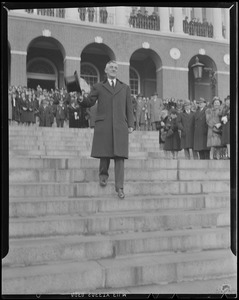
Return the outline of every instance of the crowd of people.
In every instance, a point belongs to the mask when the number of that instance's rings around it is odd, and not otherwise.
[[[226,159],[230,158],[230,96],[224,99],[224,103],[218,96],[214,97],[212,101],[207,101],[203,98],[193,101],[173,98],[169,99],[160,99],[156,93],[149,97],[144,97],[141,93],[136,97],[132,96],[132,100],[134,109],[135,130],[159,130],[159,142],[161,147],[165,152],[165,157],[177,159],[179,151],[184,150],[185,158],[202,159]]]
[[[83,108],[78,104],[76,92],[69,93],[64,89],[51,89],[49,92],[47,89],[43,89],[38,85],[36,89],[37,90],[21,86],[11,86],[9,89],[9,120],[19,125],[28,126],[36,125],[42,127],[52,127],[54,123],[58,127],[64,127],[65,123],[68,123],[69,128],[81,128],[92,127],[91,120],[91,110]]]
[[[230,157],[230,95],[223,101],[218,97],[214,97],[212,101],[208,102],[202,98],[193,101],[173,98],[161,99],[156,92],[150,97],[146,97],[141,94],[131,97],[133,105],[134,121],[134,129],[138,131],[159,131],[159,142],[160,146],[165,152],[165,157],[168,158],[172,157],[177,159],[179,151],[184,150],[186,159],[226,159]],[[79,105],[79,100],[76,92],[67,93],[66,89],[43,89],[38,85],[36,89],[37,90],[21,86],[11,86],[9,89],[9,122],[25,126],[53,127],[86,128],[94,128],[94,118],[97,107],[97,102],[92,108],[85,108]]]
[[[139,10],[133,9],[130,15],[129,22],[130,26],[134,28],[138,28],[156,30],[160,30],[160,19],[159,14],[155,11],[154,11],[149,15],[147,10],[146,9],[143,13],[139,8]],[[204,18],[202,22],[197,18],[192,18],[189,22],[189,17],[188,19],[187,15],[183,21],[183,29],[184,33],[186,33],[190,35],[193,35],[207,37],[213,38],[213,27],[212,23],[210,23]],[[174,16],[170,13],[169,20],[169,27],[170,31],[174,31]],[[223,26],[223,31],[225,31],[225,26]],[[223,32],[224,37],[225,36],[225,32]]]

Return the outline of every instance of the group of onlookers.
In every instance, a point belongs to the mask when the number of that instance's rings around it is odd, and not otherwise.
[[[194,35],[198,36],[207,37],[213,38],[213,27],[212,23],[210,23],[204,18],[202,23],[199,19],[200,18],[192,18],[189,22],[187,15],[183,21],[183,29],[184,33],[188,33],[190,35]]]
[[[161,148],[165,150],[165,155],[168,159],[172,155],[173,158],[177,159],[179,151],[184,150],[185,158],[190,159],[191,155],[195,159],[228,159],[230,156],[230,96],[224,99],[223,103],[219,97],[214,97],[212,101],[208,102],[203,98],[192,101],[172,98],[161,100],[156,93],[149,99],[140,94],[136,97],[132,97],[133,106],[134,108],[135,130],[159,130],[159,141]]]
[[[176,159],[179,151],[184,150],[185,158],[190,159],[191,155],[194,159],[224,159],[230,157],[230,96],[225,97],[224,102],[218,97],[214,97],[212,101],[208,102],[202,98],[193,101],[173,98],[161,99],[156,92],[150,97],[146,97],[140,94],[136,97],[132,95],[132,98],[135,130],[146,131],[159,131],[159,143],[161,148],[165,150],[165,155],[168,159],[171,156]],[[51,89],[50,91],[43,89],[38,85],[36,89],[19,86],[11,86],[9,89],[9,121],[28,126],[36,124],[42,127],[60,127],[81,128],[94,127],[95,113],[97,108],[97,104],[90,108],[85,108],[79,105],[77,93],[73,92],[67,93],[66,89]]]
[[[156,30],[160,30],[160,22],[158,13],[154,11],[151,15],[148,15],[148,11],[146,9],[143,13],[140,9],[138,11],[134,8],[131,13],[130,16],[129,21],[129,25],[134,28],[138,28]]]
[[[88,16],[88,21],[90,22],[94,22],[96,16],[96,12],[94,7],[80,7],[79,9],[78,7],[79,17],[81,21],[85,21],[86,19],[87,14]],[[106,24],[107,23],[108,13],[106,7],[100,7],[99,10],[99,22],[102,23]]]
[[[31,125],[36,124],[42,127],[52,127],[54,123],[58,127],[64,127],[65,122],[67,122],[70,128],[85,128],[91,126],[90,121],[91,111],[81,107],[78,103],[76,93],[69,93],[64,89],[57,89],[49,91],[45,89],[43,89],[38,85],[37,90],[20,86],[17,87],[13,86],[9,88],[9,121],[22,125]]]

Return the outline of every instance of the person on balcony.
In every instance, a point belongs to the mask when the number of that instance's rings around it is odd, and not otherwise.
[[[139,9],[137,13],[136,26],[136,28],[143,28],[143,15],[140,9]]]
[[[78,8],[78,9],[80,20],[85,21],[86,13],[86,7],[82,7]]]
[[[172,32],[173,31],[174,23],[174,17],[171,13],[170,15],[169,20],[170,31]]]
[[[202,36],[207,37],[208,37],[208,28],[209,24],[206,18],[203,19],[202,28],[202,33],[203,31]]]
[[[94,7],[88,7],[87,11],[88,13],[88,18],[89,22],[93,22],[94,20],[95,11]]]
[[[143,28],[145,29],[149,29],[149,20],[148,11],[145,10],[143,17]]]
[[[185,19],[183,21],[183,32],[185,33],[189,33],[189,27],[188,16],[185,16]]]
[[[130,14],[129,22],[130,26],[131,27],[135,28],[136,26],[137,18],[136,9],[133,9],[131,13]]]
[[[101,7],[100,10],[99,14],[100,12],[100,23],[107,24],[108,13],[106,7]]]

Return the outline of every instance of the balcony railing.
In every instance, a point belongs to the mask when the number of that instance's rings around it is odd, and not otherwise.
[[[103,9],[96,7],[90,7],[86,8],[74,8],[79,11],[74,16],[74,20],[78,19],[80,22],[91,23],[99,23],[104,24],[115,25],[115,14],[107,12],[107,8]],[[160,31],[160,18],[157,13],[153,13],[150,15],[131,13],[131,15],[126,16],[126,27],[128,22],[129,28],[139,28],[143,29],[150,30]],[[205,21],[201,22],[195,19],[188,21],[186,17],[183,21],[183,33],[190,35],[204,37],[213,38],[213,33],[214,29],[212,24]],[[65,15],[67,9],[63,8],[48,8],[46,9],[26,9],[25,12],[32,14],[36,14],[40,16],[46,16],[55,18],[64,18],[66,19],[70,17]],[[175,31],[174,24],[174,16],[171,14],[169,17],[169,29],[172,33]],[[226,39],[226,29],[224,25],[222,25],[222,36]]]

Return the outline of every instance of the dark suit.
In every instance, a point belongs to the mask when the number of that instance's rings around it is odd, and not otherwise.
[[[95,119],[94,135],[93,140],[91,156],[97,158],[101,158],[99,172],[100,178],[108,179],[108,170],[111,158],[115,159],[115,185],[116,189],[123,188],[124,174],[124,159],[128,157],[128,140],[128,127],[134,127],[133,107],[131,99],[130,90],[129,86],[118,80],[114,88],[110,86],[108,80],[105,81],[94,85],[88,97],[84,98],[80,105],[87,107],[91,107],[98,101]]]

